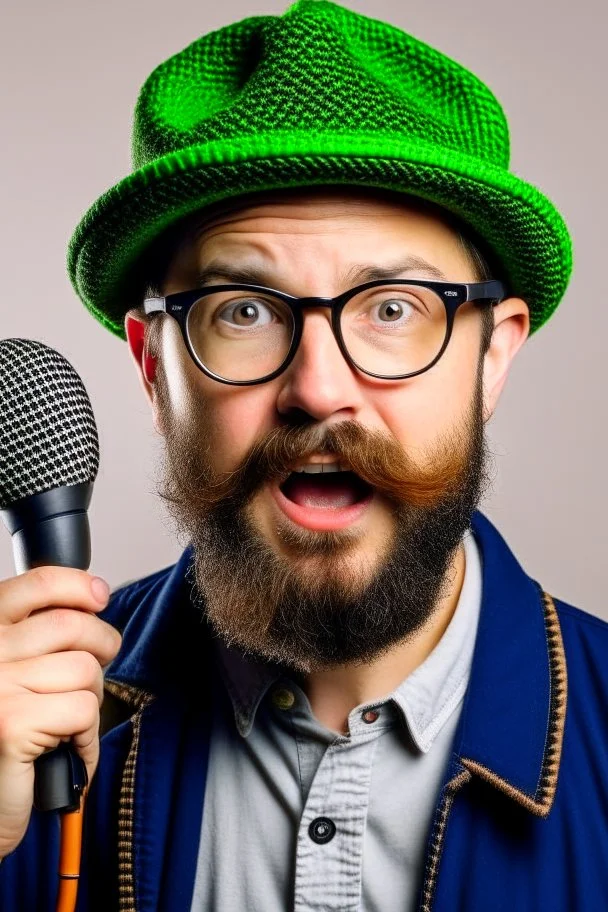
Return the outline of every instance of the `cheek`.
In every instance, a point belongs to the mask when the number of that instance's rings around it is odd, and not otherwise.
[[[208,378],[198,369],[184,349],[178,329],[171,322],[164,329],[162,360],[166,383],[167,406],[173,419],[180,427],[188,426],[199,435],[206,438],[200,445],[206,445],[215,470],[220,472],[235,469],[256,440],[270,430],[276,421],[276,393],[270,384],[257,387],[231,387]]]
[[[274,425],[273,417],[276,413],[276,402],[263,387],[239,388],[220,385],[208,379],[200,393],[204,397],[206,421],[210,437],[210,453],[216,471],[231,471],[238,466],[256,441],[270,431]]]
[[[376,408],[386,427],[414,459],[422,459],[424,453],[431,450],[441,436],[448,434],[468,416],[475,392],[478,348],[473,346],[471,351],[458,351],[455,345],[453,354],[448,349],[434,368],[390,390],[384,390],[376,402]]]
[[[191,360],[182,342],[180,332],[175,322],[166,316],[163,326],[160,367],[164,376],[164,387],[163,398],[166,400],[164,404],[169,413],[171,422],[183,427],[187,425],[197,413],[200,404],[198,370]]]

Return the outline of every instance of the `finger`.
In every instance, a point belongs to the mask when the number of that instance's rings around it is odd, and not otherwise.
[[[13,624],[29,616],[32,612],[51,606],[65,606],[92,612],[100,612],[106,606],[109,596],[109,587],[102,581],[85,571],[70,568],[45,566],[33,569],[17,576],[0,581],[0,624]]]
[[[0,693],[2,697],[11,696],[24,691],[37,694],[61,693],[84,690],[89,690],[97,696],[99,707],[103,700],[103,674],[101,666],[94,656],[85,651],[72,651],[43,655],[36,658],[0,664]]]
[[[101,666],[107,665],[118,653],[121,643],[121,637],[117,630],[105,621],[88,613],[68,608],[57,608],[35,614],[16,624],[10,626],[0,627],[0,662],[13,662],[53,653],[58,653],[71,650],[89,652],[95,657]]]
[[[77,691],[60,694],[22,694],[3,700],[0,718],[0,756],[22,762],[32,761],[46,750],[55,748],[63,736],[75,738],[78,746],[88,745],[89,752],[99,729],[99,705],[96,695],[89,691]]]

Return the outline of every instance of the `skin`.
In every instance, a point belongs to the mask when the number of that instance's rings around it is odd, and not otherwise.
[[[295,358],[284,374],[260,386],[230,387],[206,377],[190,359],[175,320],[162,316],[157,351],[165,369],[172,414],[185,420],[195,396],[204,398],[213,447],[209,456],[216,471],[231,472],[259,436],[303,412],[309,421],[327,424],[350,419],[396,439],[420,466],[441,435],[448,433],[468,413],[475,387],[481,339],[480,314],[471,303],[461,306],[448,348],[438,363],[422,375],[399,381],[382,381],[359,373],[344,360],[334,339],[327,309],[311,309],[305,312],[303,337]],[[475,272],[453,229],[433,212],[400,201],[354,192],[321,190],[303,193],[286,193],[224,213],[203,224],[197,236],[185,243],[172,260],[162,292],[168,294],[197,287],[197,273],[214,261],[263,269],[265,284],[298,296],[333,296],[365,280],[356,270],[402,262],[407,255],[421,257],[455,283],[477,281]],[[305,675],[302,683],[316,717],[330,729],[344,732],[349,712],[361,703],[384,696],[421,664],[440,640],[456,608],[464,576],[464,549],[459,547],[449,572],[450,586],[427,624],[412,638],[371,663],[324,668]],[[483,364],[484,418],[492,416],[512,362],[529,332],[528,308],[522,299],[511,297],[494,308],[495,331]],[[358,541],[351,553],[350,571],[372,573],[393,526],[389,505],[376,495],[357,523]],[[275,530],[285,519],[266,485],[251,504],[251,515],[258,530],[276,552],[293,561]],[[155,383],[130,321],[147,322],[138,310],[130,310],[125,319],[131,353],[158,432],[163,435]],[[437,278],[426,270],[419,268],[394,277]],[[305,558],[299,558],[298,572],[306,572]],[[217,275],[217,281],[229,281],[229,275]],[[328,458],[320,453],[313,460]]]
[[[99,710],[103,697],[103,669],[118,653],[122,638],[112,626],[96,616],[108,604],[109,588],[106,583],[81,570],[59,567],[40,567],[0,582],[0,859],[14,850],[25,834],[32,807],[35,759],[45,751],[55,748],[61,740],[70,741],[85,763],[90,782],[96,769],[99,757]]]

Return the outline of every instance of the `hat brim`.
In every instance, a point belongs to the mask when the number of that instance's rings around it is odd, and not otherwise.
[[[504,169],[456,151],[379,136],[329,136],[290,132],[193,146],[151,162],[110,189],[88,210],[69,243],[68,270],[74,289],[96,319],[124,340],[124,315],[129,308],[141,303],[135,296],[140,293],[138,266],[145,251],[174,222],[216,202],[258,191],[321,185],[349,185],[395,191],[433,201],[471,226],[499,262],[510,292],[526,301],[530,311],[530,333],[534,332],[550,317],[564,295],[572,269],[572,246],[567,228],[557,209],[538,189]]]

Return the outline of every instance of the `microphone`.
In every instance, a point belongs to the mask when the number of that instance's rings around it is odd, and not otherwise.
[[[12,536],[14,561],[17,574],[38,566],[49,565],[88,569],[91,557],[90,532],[87,511],[99,465],[99,447],[97,429],[92,407],[82,380],[69,362],[55,350],[41,343],[26,339],[0,340],[0,516]],[[35,762],[34,806],[39,810],[71,811],[78,808],[82,789],[86,784],[86,769],[79,755],[63,742],[59,747],[40,756]]]

